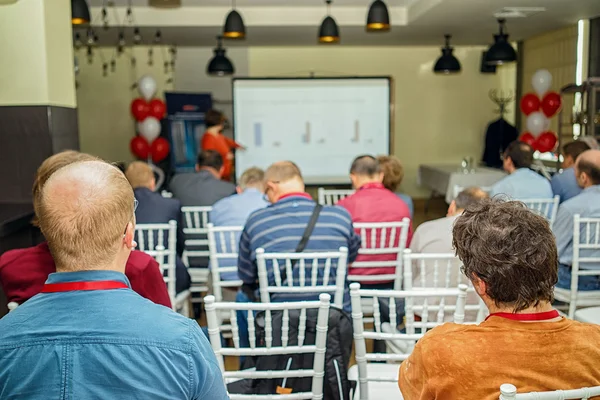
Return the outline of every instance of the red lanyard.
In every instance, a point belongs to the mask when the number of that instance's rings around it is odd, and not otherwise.
[[[130,288],[127,284],[117,281],[83,281],[81,282],[51,283],[45,284],[41,292],[42,293],[51,293],[73,291],[87,291],[102,290],[121,289]]]
[[[487,321],[490,317],[494,316],[513,320],[520,321],[535,321],[548,320],[556,318],[560,316],[559,312],[556,310],[552,310],[547,312],[523,314],[507,313],[502,312],[490,314],[485,320]]]

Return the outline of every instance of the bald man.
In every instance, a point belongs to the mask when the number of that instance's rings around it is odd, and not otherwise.
[[[571,287],[571,268],[573,256],[573,216],[578,213],[581,217],[600,217],[600,150],[587,150],[578,157],[575,164],[575,175],[579,186],[583,189],[581,193],[562,203],[559,208],[557,216],[552,228],[557,240],[557,248],[559,256],[559,280],[556,286],[567,289]],[[600,290],[600,278],[596,276],[580,276],[578,284],[578,290]],[[600,269],[600,263],[586,263],[580,266],[581,269]],[[589,250],[584,256],[593,256],[600,257],[600,252],[593,251],[593,255]]]
[[[82,399],[228,399],[216,359],[206,338],[195,321],[182,316],[165,307],[154,304],[132,291],[124,272],[127,260],[134,247],[134,200],[133,191],[126,178],[117,168],[100,161],[86,161],[69,165],[52,174],[42,189],[38,210],[39,224],[54,258],[57,272],[50,274],[41,292],[0,320],[0,392],[3,398],[36,400],[65,398]]]

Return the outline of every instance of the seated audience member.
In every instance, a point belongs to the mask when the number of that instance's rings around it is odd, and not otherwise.
[[[337,205],[343,207],[350,213],[353,223],[364,222],[398,222],[410,217],[410,212],[406,204],[396,194],[385,188],[382,182],[384,177],[379,162],[374,157],[367,155],[356,157],[350,168],[350,176],[353,186],[356,190],[355,193],[339,201]],[[350,268],[347,274],[358,275],[372,275],[395,274],[394,268],[384,267],[382,268]],[[397,254],[364,255],[357,256],[356,261],[392,261],[397,259]],[[372,288],[392,288],[394,281],[388,282],[375,281],[368,285]],[[409,227],[407,244],[411,242],[412,228]],[[394,245],[398,244],[401,235],[397,232]],[[381,232],[378,233],[376,240],[380,240]],[[371,233],[367,233],[368,240],[370,240]],[[362,285],[367,285],[366,280]],[[368,244],[363,242],[363,246]]]
[[[382,182],[385,188],[395,193],[399,198],[403,200],[409,209],[411,220],[414,215],[414,206],[412,198],[408,195],[402,193],[398,193],[397,191],[404,177],[404,172],[403,167],[399,159],[392,155],[382,155],[377,157],[377,159],[380,164],[383,174],[384,174]]]
[[[575,174],[574,167],[576,161],[579,155],[590,148],[588,144],[582,141],[573,141],[563,146],[563,153],[562,172],[555,174],[551,180],[551,185],[554,195],[560,196],[560,201],[561,203],[581,193],[582,189],[578,184]]]
[[[8,251],[0,256],[0,282],[8,301],[22,304],[41,291],[49,274],[56,272],[56,267],[47,241],[33,247]],[[159,264],[150,256],[140,251],[134,250],[130,254],[125,267],[125,273],[134,291],[157,304],[171,308],[171,303]],[[45,160],[37,170],[32,192],[34,210],[36,215],[33,223],[37,226],[37,219],[43,186],[53,173],[66,166],[79,161],[93,161],[98,159],[90,155],[69,150],[56,154]]]
[[[184,173],[177,174],[172,178],[169,186],[174,197],[180,200],[183,206],[212,206],[215,202],[228,196],[236,192],[235,187],[232,183],[222,181],[221,178],[223,171],[223,162],[222,158],[216,150],[203,150],[198,155],[196,167],[196,172]]]
[[[464,264],[464,272],[472,282],[477,293],[489,309],[491,315],[479,325],[463,325],[448,323],[433,329],[418,341],[411,355],[400,366],[399,385],[404,399],[475,399],[490,400],[498,398],[501,384],[508,383],[514,384],[520,392],[547,391],[595,386],[600,383],[600,369],[596,367],[600,358],[600,326],[576,322],[562,317],[552,307],[554,285],[557,281],[558,256],[554,237],[546,219],[527,209],[524,204],[514,201],[484,200],[467,208],[456,221],[453,231],[453,243],[459,257]]]
[[[86,161],[69,165],[52,174],[42,189],[38,211],[39,223],[54,257],[57,272],[50,274],[41,292],[0,320],[0,392],[3,398],[56,399],[67,397],[75,399],[117,399],[124,398],[157,399],[228,399],[219,366],[209,343],[196,322],[146,300],[131,290],[129,282],[123,272],[131,251],[135,247],[134,234],[135,219],[133,190],[123,174],[116,167],[100,161]]]
[[[600,217],[600,150],[589,150],[582,153],[577,159],[574,170],[578,184],[583,190],[580,194],[566,201],[560,205],[553,227],[558,249],[559,259],[558,273],[559,277],[557,286],[565,289],[571,288],[571,268],[573,257],[574,214],[578,214],[582,217]],[[580,276],[578,290],[600,290],[600,276]],[[587,263],[580,265],[580,269],[600,269],[600,263]],[[583,256],[588,257],[593,256],[589,250],[584,250]],[[600,253],[594,255],[600,258]]]
[[[264,199],[264,171],[255,167],[248,169],[241,175],[237,189],[238,194],[224,198],[215,203],[209,217],[210,221],[215,227],[232,226],[244,226],[250,214],[257,210],[267,207],[269,203]],[[221,274],[221,280],[239,280],[237,272],[226,272]],[[215,238],[217,242],[217,249],[221,246],[219,234]],[[237,260],[234,262],[225,262],[229,265],[236,265]],[[239,234],[236,239],[239,244]],[[239,246],[235,246],[236,251]]]
[[[510,199],[518,200],[552,198],[553,196],[552,189],[548,180],[529,168],[533,162],[533,150],[529,145],[518,141],[513,141],[507,148],[503,156],[503,168],[509,175],[504,178],[492,186],[491,196],[501,195]]]
[[[181,258],[184,249],[185,239],[183,232],[183,221],[181,209],[181,202],[177,199],[165,198],[159,193],[155,192],[156,184],[154,173],[152,169],[146,162],[136,161],[129,164],[126,170],[125,175],[134,190],[134,195],[138,202],[138,206],[135,212],[136,219],[136,223],[140,224],[167,223],[172,220],[177,221],[176,292],[179,293],[190,288],[191,280],[188,271]],[[163,246],[167,247],[167,237]],[[159,236],[155,235],[156,240]]]

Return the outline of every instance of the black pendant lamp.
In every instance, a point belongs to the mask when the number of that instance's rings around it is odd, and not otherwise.
[[[86,0],[71,0],[72,22],[73,25],[77,25],[86,24],[90,22],[90,13],[88,5]]]
[[[235,71],[234,67],[231,61],[225,56],[226,50],[222,46],[222,36],[217,36],[218,43],[217,47],[213,50],[214,54],[213,58],[209,62],[207,69],[207,74],[214,76],[224,76],[233,75]]]
[[[451,35],[447,34],[445,36],[446,41],[445,46],[446,47],[442,47],[442,54],[435,64],[434,69],[434,73],[445,74],[459,73],[461,70],[461,66],[459,61],[453,54],[453,47],[450,46]]]
[[[388,10],[386,4],[381,0],[375,0],[370,6],[368,13],[367,20],[366,29],[371,32],[376,31],[382,32],[390,30],[390,20]]]
[[[506,63],[515,62],[517,58],[516,52],[509,42],[508,39],[509,35],[504,32],[505,19],[498,19],[499,27],[499,34],[494,34],[494,44],[488,49],[486,57],[486,63],[492,65],[500,65]]]
[[[326,0],[327,6],[327,16],[322,22],[319,31],[319,43],[338,43],[340,40],[339,30],[337,24],[334,19],[330,15],[330,8],[331,0]]]
[[[233,8],[227,16],[223,30],[223,37],[227,39],[244,39],[246,34],[244,22],[242,17],[240,13],[235,10],[235,0],[233,3]]]

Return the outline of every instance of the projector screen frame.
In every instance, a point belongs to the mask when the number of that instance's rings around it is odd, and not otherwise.
[[[388,154],[392,154],[395,121],[394,108],[394,92],[393,77],[388,75],[383,75],[379,76],[354,76],[312,77],[285,76],[245,77],[236,77],[232,78],[232,83],[231,87],[232,95],[232,106],[231,110],[232,114],[232,135],[234,140],[236,140],[235,107],[235,81],[280,80],[304,80],[308,81],[321,80],[378,80],[385,79],[388,83],[388,105],[387,109],[388,115],[388,127],[389,131],[387,144],[388,148]],[[332,187],[351,184],[348,176],[347,181],[333,182],[323,182],[322,184],[314,183],[307,183],[306,186],[327,186]],[[235,173],[233,177],[234,182],[237,183],[237,156],[234,161]]]

